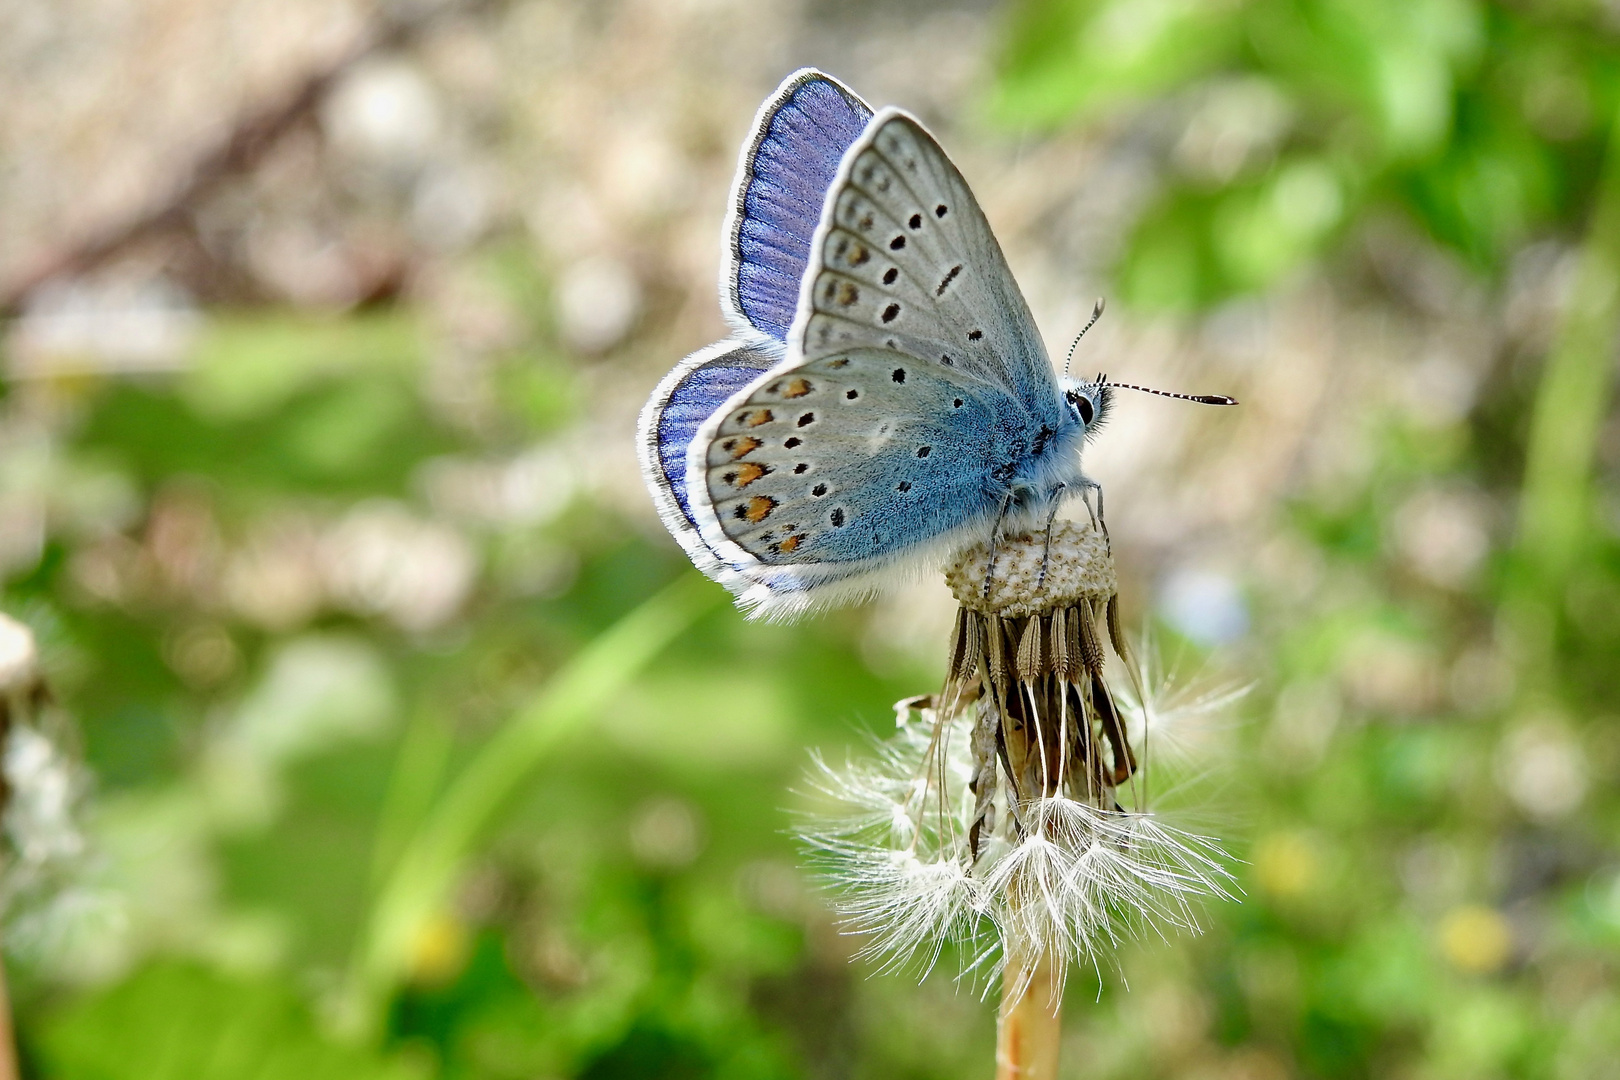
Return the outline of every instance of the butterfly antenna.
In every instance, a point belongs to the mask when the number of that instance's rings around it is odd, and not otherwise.
[[[1107,381],[1105,377],[1101,382],[1110,387],[1121,388],[1208,405],[1227,406],[1240,404],[1237,399],[1223,395],[1193,395],[1175,392],[1171,392],[1130,384]]]
[[[1105,305],[1104,298],[1099,298],[1096,302],[1093,312],[1089,320],[1076,336],[1068,352],[1065,362],[1065,375],[1068,374],[1073,355],[1080,341],[1084,336],[1096,323],[1103,313]]]

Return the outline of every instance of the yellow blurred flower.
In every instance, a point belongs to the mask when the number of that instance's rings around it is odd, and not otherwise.
[[[425,922],[417,933],[411,947],[408,963],[409,976],[412,982],[429,985],[444,984],[460,973],[467,959],[469,948],[467,929],[463,922],[450,914],[441,912]]]
[[[1447,960],[1460,971],[1471,974],[1490,974],[1500,969],[1508,960],[1512,947],[1512,929],[1506,918],[1493,908],[1470,904],[1454,908],[1443,917],[1437,930],[1441,949]]]
[[[1307,892],[1315,882],[1319,873],[1318,858],[1307,837],[1297,832],[1277,832],[1264,837],[1257,843],[1252,855],[1255,877],[1263,891],[1279,897],[1295,897]]]

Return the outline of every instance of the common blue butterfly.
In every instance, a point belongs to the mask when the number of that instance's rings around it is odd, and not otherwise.
[[[1080,447],[1108,415],[1112,384],[1056,377],[1034,322],[981,209],[959,171],[919,121],[897,107],[874,111],[845,85],[818,71],[808,68],[790,75],[762,106],[742,151],[726,223],[719,299],[733,336],[689,355],[659,384],[641,414],[638,437],[644,477],[664,522],[698,568],[733,592],[740,606],[767,616],[790,616],[814,605],[874,592],[893,572],[932,568],[965,543],[1048,520],[1063,496],[1097,486],[1081,472]]]

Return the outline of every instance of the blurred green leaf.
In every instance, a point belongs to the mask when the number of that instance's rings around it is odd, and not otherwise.
[[[300,390],[316,382],[370,375],[381,372],[412,373],[423,361],[422,331],[408,309],[392,309],[356,315],[329,316],[282,313],[213,316],[195,350],[190,371],[181,385],[183,396],[201,417],[217,422],[240,422],[266,414],[290,401]]]
[[[427,1076],[429,1071],[399,1059],[333,1043],[321,1035],[300,996],[274,978],[227,978],[194,966],[157,963],[104,992],[85,998],[52,1015],[40,1028],[33,1050],[46,1075],[64,1080],[286,1080],[409,1080]]]

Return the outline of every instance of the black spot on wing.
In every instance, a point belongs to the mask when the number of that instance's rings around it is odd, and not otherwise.
[[[961,264],[957,264],[951,268],[936,288],[936,296],[942,296],[945,290],[954,280],[959,275],[963,268]]]

